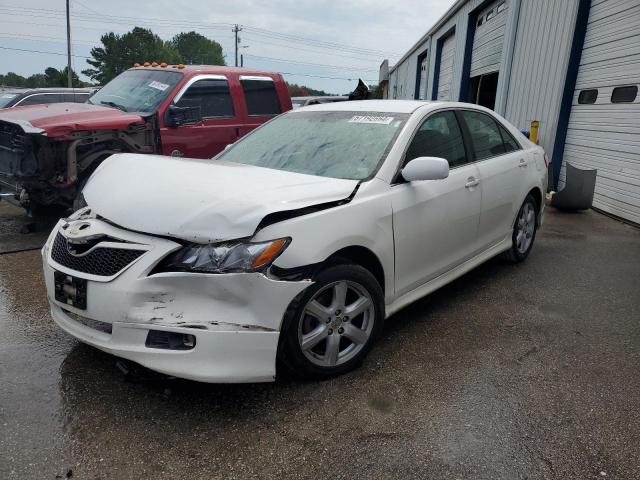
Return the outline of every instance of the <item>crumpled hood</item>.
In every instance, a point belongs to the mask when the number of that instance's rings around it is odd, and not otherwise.
[[[74,131],[88,130],[119,129],[125,129],[135,123],[143,123],[143,118],[139,114],[129,113],[113,108],[83,103],[53,103],[55,104],[37,105],[5,109],[0,112],[0,120],[26,125],[30,125],[36,129],[41,129],[48,137],[56,137],[68,135]]]
[[[93,212],[122,227],[141,232],[178,238],[193,242],[204,243],[248,237],[252,236],[260,222],[266,215],[345,199],[353,193],[358,181],[327,178],[213,160],[202,160],[138,154],[116,154],[104,161],[94,173],[83,190],[84,197]]]

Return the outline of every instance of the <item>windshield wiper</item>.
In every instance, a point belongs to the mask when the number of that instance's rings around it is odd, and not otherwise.
[[[127,112],[127,109],[123,106],[114,102],[108,101],[101,101],[100,103],[104,105],[105,105],[118,109],[122,111]]]

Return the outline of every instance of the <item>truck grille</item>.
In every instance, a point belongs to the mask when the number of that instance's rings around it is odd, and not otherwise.
[[[27,145],[27,136],[19,126],[8,122],[0,121],[0,148],[7,149],[19,154],[25,153]]]
[[[137,250],[99,247],[82,256],[77,256],[73,255],[68,251],[66,238],[58,232],[53,244],[51,255],[53,260],[59,264],[75,271],[100,276],[113,276],[129,265],[140,256],[146,252],[142,250]]]

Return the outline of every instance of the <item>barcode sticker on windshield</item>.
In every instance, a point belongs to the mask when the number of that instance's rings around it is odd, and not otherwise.
[[[389,125],[394,119],[394,117],[374,116],[367,115],[365,116],[353,116],[349,121],[349,123],[355,123],[376,124],[380,124]]]
[[[154,88],[161,91],[165,91],[169,86],[170,85],[166,84],[156,81],[152,81],[152,82],[148,84],[149,87]]]

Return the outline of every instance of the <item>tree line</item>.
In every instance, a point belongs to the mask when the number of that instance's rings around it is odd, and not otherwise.
[[[9,72],[5,75],[0,74],[0,86],[5,86],[29,88],[64,87],[68,86],[68,71],[67,67],[61,70],[51,67],[47,67],[43,73],[34,74],[28,77],[22,76],[13,72]],[[90,84],[81,81],[76,73],[72,71],[72,85],[75,87],[81,87],[90,86]]]
[[[189,64],[226,65],[221,44],[194,31],[180,33],[168,40],[163,40],[149,29],[135,27],[130,31],[121,35],[110,31],[101,36],[101,46],[92,48],[90,53],[92,57],[86,60],[90,67],[81,72],[92,80],[94,84],[81,81],[76,73],[72,71],[73,87],[97,85],[104,85],[121,73],[130,68],[136,63],[153,62],[172,64]],[[0,76],[0,86],[36,88],[49,87],[67,87],[67,68],[60,70],[50,66],[44,72],[25,77],[12,72]],[[325,91],[295,84],[288,84],[291,96],[323,96],[328,95]]]
[[[91,58],[86,61],[92,67],[81,72],[101,85],[103,85],[136,63],[153,62],[172,64],[191,64],[226,65],[221,45],[214,40],[209,39],[195,31],[179,33],[169,40],[165,41],[148,29],[136,27],[129,32],[123,34],[107,33],[101,37],[102,46],[91,48]]]

